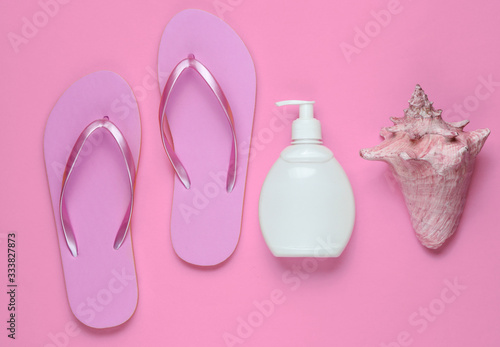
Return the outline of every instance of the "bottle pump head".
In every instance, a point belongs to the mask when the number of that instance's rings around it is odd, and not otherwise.
[[[276,104],[277,106],[294,105],[300,105],[299,112],[299,118],[295,120],[292,124],[292,141],[297,141],[304,142],[302,141],[321,142],[322,138],[321,129],[321,125],[319,120],[315,119],[313,109],[314,101],[290,100],[278,102]]]

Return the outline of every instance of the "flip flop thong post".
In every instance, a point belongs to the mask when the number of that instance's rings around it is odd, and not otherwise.
[[[47,122],[44,139],[44,155],[69,304],[74,316],[87,326],[95,328],[106,328],[120,325],[129,319],[135,311],[138,299],[138,291],[131,237],[130,225],[133,203],[133,193],[140,149],[141,133],[139,112],[132,90],[122,78],[113,72],[99,71],[83,77],[66,90],[54,107]]]
[[[191,264],[206,266],[219,264],[228,258],[234,251],[239,239],[242,220],[242,213],[250,144],[254,114],[256,91],[256,79],[253,61],[245,45],[236,33],[219,18],[201,10],[184,10],[173,17],[164,30],[159,48],[158,65],[159,82],[162,93],[159,115],[161,137],[166,153],[176,171],[171,218],[171,237],[174,250],[180,258]]]

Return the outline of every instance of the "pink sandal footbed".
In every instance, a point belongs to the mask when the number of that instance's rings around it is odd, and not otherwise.
[[[45,161],[68,298],[71,310],[77,319],[89,327],[104,328],[120,325],[129,319],[135,311],[138,299],[138,292],[130,229],[134,179],[138,164],[141,136],[139,111],[132,91],[126,82],[117,74],[107,71],[99,71],[83,77],[66,90],[57,102],[50,115],[45,129],[44,144]]]
[[[235,250],[240,235],[245,185],[256,95],[256,80],[254,64],[246,47],[237,34],[219,18],[201,10],[186,10],[177,14],[166,26],[159,46],[158,69],[162,101],[169,100],[160,108],[160,125],[164,147],[176,171],[171,218],[171,237],[174,250],[180,258],[191,264],[207,266],[219,264],[228,258]],[[170,136],[174,148],[170,148]]]

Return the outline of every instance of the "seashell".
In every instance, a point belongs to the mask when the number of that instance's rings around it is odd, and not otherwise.
[[[420,85],[417,85],[409,102],[409,108],[404,111],[405,116],[401,118],[390,117],[395,126],[382,128],[380,135],[385,139],[378,146],[360,151],[361,157],[368,160],[376,160],[388,163],[395,178],[402,190],[416,236],[425,247],[436,250],[456,231],[464,208],[468,188],[474,168],[475,158],[480,151],[490,133],[490,129],[481,129],[464,133],[463,128],[468,124],[468,120],[452,123],[445,122],[441,117],[442,110],[435,110]]]

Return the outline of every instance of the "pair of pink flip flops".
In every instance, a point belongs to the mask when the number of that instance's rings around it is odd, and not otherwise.
[[[231,255],[239,241],[248,158],[248,151],[239,151],[238,144],[249,145],[252,131],[256,89],[255,69],[249,52],[237,34],[219,18],[199,10],[185,10],[176,15],[167,25],[161,39],[158,60],[158,73],[162,95],[159,115],[162,143],[176,173],[171,219],[171,240],[177,256],[190,263],[205,266],[219,264]],[[132,90],[122,78],[113,72],[99,71],[84,77],[72,85],[59,99],[51,113],[46,126],[44,142],[45,160],[69,303],[72,311],[78,320],[90,327],[103,328],[120,325],[132,316],[137,306],[138,290],[130,229],[135,181],[140,152],[141,134],[139,110],[135,101]]]

